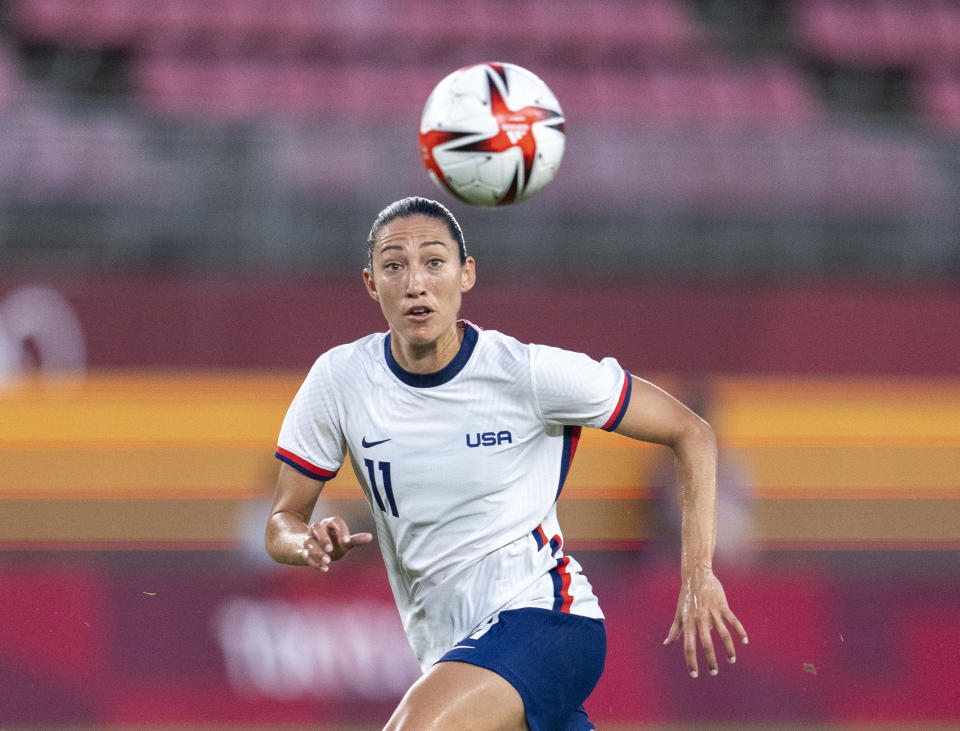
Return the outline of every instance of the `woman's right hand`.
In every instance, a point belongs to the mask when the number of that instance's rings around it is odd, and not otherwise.
[[[337,515],[310,524],[299,553],[304,565],[310,566],[322,572],[329,572],[332,562],[341,559],[353,548],[370,543],[373,539],[372,534],[366,532],[351,534],[344,520]]]

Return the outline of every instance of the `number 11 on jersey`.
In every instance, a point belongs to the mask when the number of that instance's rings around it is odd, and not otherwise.
[[[394,517],[398,517],[398,512],[394,497],[391,480],[390,469],[391,466],[389,462],[379,462],[375,465],[381,474],[383,487],[385,493],[390,507],[390,511]],[[364,461],[366,467],[372,493],[378,506],[382,512],[387,512],[379,491],[374,462],[375,461],[365,458]]]

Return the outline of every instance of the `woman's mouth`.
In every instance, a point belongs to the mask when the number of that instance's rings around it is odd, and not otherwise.
[[[409,309],[406,313],[406,317],[416,320],[422,320],[427,318],[432,312],[429,308],[422,306],[417,306]]]

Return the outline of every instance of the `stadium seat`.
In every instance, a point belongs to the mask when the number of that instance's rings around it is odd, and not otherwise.
[[[17,103],[19,92],[24,88],[13,52],[5,43],[0,43],[0,109],[5,109]]]
[[[70,38],[76,27],[75,18],[83,13],[82,4],[70,2],[70,0],[21,0],[10,7],[12,25],[20,36],[31,41],[56,41]]]
[[[593,22],[590,28],[591,37],[595,43],[609,43],[622,48],[632,46],[637,54],[657,56],[672,55],[703,43],[702,31],[687,14],[685,6],[672,0],[647,0],[643,2],[594,3],[590,5]]]
[[[823,60],[878,67],[906,66],[911,67],[926,67],[955,62],[960,56],[960,6],[947,0],[866,0],[854,3],[838,0],[794,0],[791,6],[791,21],[795,37],[800,48]]]
[[[240,53],[264,49],[282,56],[320,39],[327,51],[353,50],[366,44],[402,58],[426,57],[435,51],[493,51],[507,47],[528,49],[531,54],[544,53],[557,61],[587,57],[622,63],[637,55],[675,54],[702,43],[702,31],[678,0],[619,0],[590,4],[569,0],[546,4],[528,0],[505,7],[491,0],[402,0],[389,4],[335,0],[317,3],[302,0],[205,0],[199,3],[188,0],[84,0],[17,0],[12,7],[18,32],[30,39],[99,46],[136,44],[154,50],[170,47],[189,49],[198,47]],[[477,59],[496,60],[481,54]]]
[[[202,114],[206,110],[216,117],[253,118],[322,114],[347,118],[418,118],[422,104],[441,75],[431,65],[421,64],[385,67],[374,62],[348,63],[253,57],[196,58],[171,51],[140,55],[135,61],[132,79],[135,89],[149,106],[164,114]],[[738,123],[761,124],[793,124],[817,117],[819,106],[805,79],[798,71],[770,61],[759,66],[738,65],[721,58],[687,67],[653,66],[631,73],[599,73],[554,69],[548,80],[571,121],[582,120],[612,124],[631,122],[687,122],[708,125]],[[218,94],[217,83],[225,84]]]
[[[118,116],[100,114],[76,117],[46,105],[43,101],[24,98],[15,112],[3,117],[0,154],[0,185],[6,184],[15,189],[22,200],[45,203],[67,200],[82,204],[106,204],[128,199],[142,189],[149,166],[146,162],[146,153],[135,129],[129,121]]]
[[[64,30],[71,34],[68,39],[92,48],[120,47],[129,45],[132,38],[136,36],[142,26],[143,15],[136,6],[127,0],[89,0],[78,5],[73,11],[75,23]]]
[[[917,84],[917,104],[919,113],[939,128],[960,136],[960,76],[946,73],[938,73],[922,78]]]

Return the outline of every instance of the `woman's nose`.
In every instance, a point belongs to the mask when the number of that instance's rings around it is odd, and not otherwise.
[[[424,273],[420,267],[416,266],[408,267],[407,288],[407,293],[411,295],[421,294],[424,290],[423,281]]]

